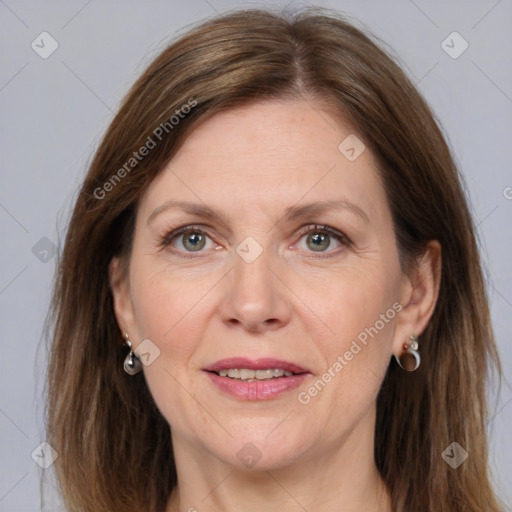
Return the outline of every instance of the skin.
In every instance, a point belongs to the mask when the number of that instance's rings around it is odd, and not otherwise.
[[[389,494],[378,473],[373,457],[376,398],[392,354],[401,355],[403,343],[413,334],[421,335],[433,312],[439,288],[440,246],[432,240],[414,271],[404,274],[400,265],[390,210],[369,149],[350,162],[337,147],[354,129],[316,104],[302,100],[291,102],[272,100],[217,114],[198,127],[144,193],[138,206],[133,247],[127,275],[116,257],[110,267],[115,313],[122,333],[128,333],[134,347],[148,337],[161,353],[143,372],[156,404],[171,427],[179,485],[169,500],[168,511],[303,511],[392,511]],[[212,385],[202,368],[224,357],[280,357],[311,371],[299,388],[270,400],[243,401],[224,394]],[[305,391],[346,352],[359,333],[376,322],[396,302],[403,307],[307,405],[298,402],[298,393]],[[330,200],[350,202],[366,213],[367,221],[349,208],[332,209],[292,220],[285,219],[286,208]],[[196,252],[183,245],[183,233],[163,248],[160,240],[175,228],[197,224],[208,230],[205,247]],[[347,246],[331,237],[319,252],[301,229],[316,224],[333,227],[351,240]],[[204,218],[173,207],[159,213],[148,223],[149,215],[167,201],[186,201],[218,209],[224,218]],[[262,249],[260,257],[248,264],[235,250],[248,235],[254,238]],[[262,457],[250,469],[236,454],[250,441]]]

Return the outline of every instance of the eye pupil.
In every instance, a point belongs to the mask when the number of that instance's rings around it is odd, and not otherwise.
[[[202,234],[194,233],[190,233],[183,236],[183,244],[185,248],[192,251],[196,251],[202,249],[205,244],[205,238]]]
[[[321,233],[310,233],[307,238],[307,243],[310,244],[311,242],[310,248],[315,251],[322,251],[328,248],[330,244],[330,239],[329,235]]]

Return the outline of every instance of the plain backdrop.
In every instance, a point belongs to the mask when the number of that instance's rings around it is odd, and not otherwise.
[[[2,52],[0,74],[1,148],[0,229],[2,244],[0,264],[1,358],[0,367],[0,511],[39,511],[39,480],[42,470],[36,462],[40,443],[44,441],[42,394],[46,350],[37,350],[42,343],[42,331],[57,259],[55,253],[63,236],[75,194],[100,139],[129,86],[164,46],[190,26],[215,14],[242,7],[301,7],[301,2],[257,2],[220,0],[154,1],[30,1],[0,0],[0,37]],[[512,204],[512,178],[510,159],[512,124],[512,0],[428,1],[424,0],[368,1],[317,1],[314,5],[337,9],[387,42],[436,113],[464,175],[482,249],[496,335],[506,377],[500,396],[491,391],[491,416],[487,427],[491,442],[491,463],[498,492],[511,502],[512,450],[508,435],[512,427],[512,391],[509,383],[512,354],[510,319],[512,315],[512,274],[510,265]]]

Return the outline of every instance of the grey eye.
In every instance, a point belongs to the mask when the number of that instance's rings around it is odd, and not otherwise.
[[[309,248],[314,251],[323,251],[329,248],[331,240],[329,234],[323,233],[314,232],[307,235],[306,243]]]
[[[203,249],[206,243],[206,236],[203,234],[195,232],[190,232],[184,235],[183,235],[181,240],[184,248],[189,251],[197,251]]]

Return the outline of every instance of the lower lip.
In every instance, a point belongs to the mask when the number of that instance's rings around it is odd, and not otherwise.
[[[248,382],[232,379],[228,377],[222,377],[215,373],[211,372],[206,372],[211,381],[222,391],[230,395],[240,399],[257,401],[271,399],[278,396],[299,386],[310,373],[305,373],[287,377],[283,377],[267,380]]]

